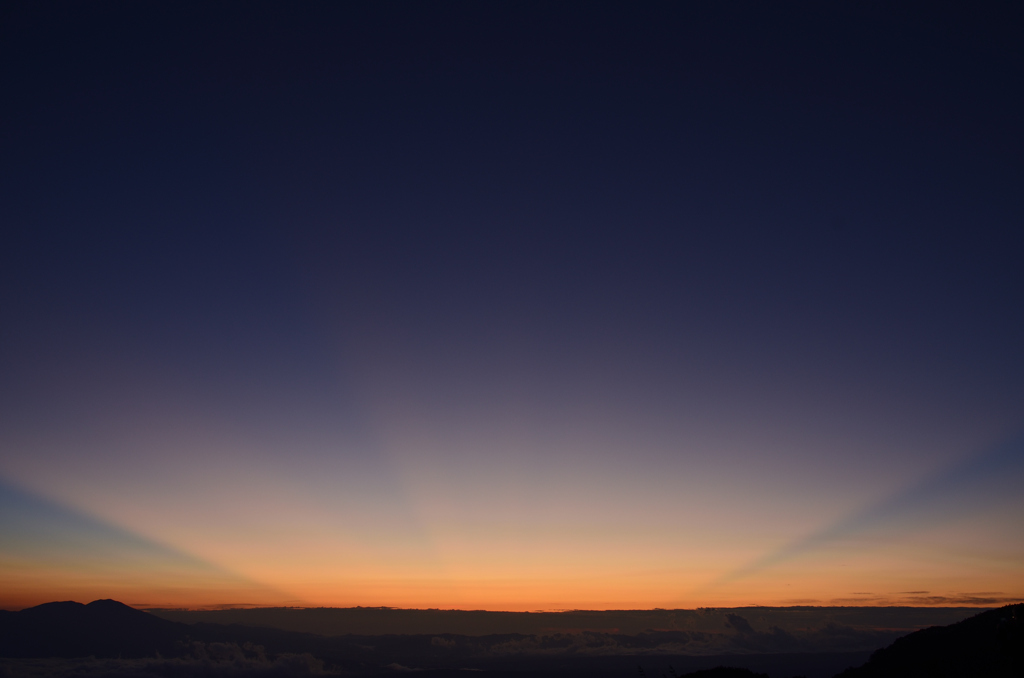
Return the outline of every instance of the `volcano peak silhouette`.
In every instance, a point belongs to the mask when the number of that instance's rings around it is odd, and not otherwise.
[[[84,604],[72,601],[52,602],[15,612],[3,612],[0,616],[0,652],[9,657],[55,656],[70,657],[91,655],[102,656],[150,656],[173,649],[176,643],[187,636],[188,628],[184,625],[162,619],[119,602],[107,599]]]

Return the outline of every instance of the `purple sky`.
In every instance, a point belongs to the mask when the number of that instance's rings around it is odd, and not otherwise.
[[[953,600],[1024,597],[1020,430],[1024,419],[1024,230],[1020,12],[741,3],[669,8],[308,3],[303,5],[80,5],[6,8],[0,26],[3,102],[0,160],[0,482],[5,510],[0,553],[0,604],[14,607],[60,598],[116,597],[130,603],[204,605],[233,602],[531,609],[905,601],[907,590]]]

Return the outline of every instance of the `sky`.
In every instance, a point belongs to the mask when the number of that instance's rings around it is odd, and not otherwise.
[[[109,597],[138,606],[375,606],[509,610],[665,608],[742,605],[993,605],[1024,599],[1024,467],[1024,55],[1021,7],[883,3],[136,3],[5,4],[0,24],[0,608]]]

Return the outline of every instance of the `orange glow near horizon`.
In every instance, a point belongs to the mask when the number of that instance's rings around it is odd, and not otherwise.
[[[852,494],[826,502],[807,492],[819,508],[818,514],[778,498],[771,513],[751,510],[763,489],[753,484],[735,488],[744,503],[722,503],[713,491],[693,484],[687,492],[656,492],[642,505],[593,490],[615,473],[615,468],[579,473],[557,491],[537,476],[528,502],[514,491],[518,484],[491,480],[486,501],[480,486],[446,480],[443,466],[403,472],[403,497],[367,493],[355,485],[328,501],[304,491],[319,481],[291,471],[292,485],[278,482],[287,475],[228,477],[213,472],[205,484],[180,477],[144,493],[103,491],[117,476],[84,484],[76,473],[54,474],[50,465],[22,466],[23,483],[1,487],[9,521],[0,575],[0,607],[19,608],[59,599],[113,598],[135,606],[205,608],[230,606],[373,607],[509,610],[696,608],[756,605],[897,605],[990,606],[1024,597],[1019,581],[1024,544],[1004,538],[1015,530],[1022,501],[1010,497],[986,508],[958,488],[959,479],[983,469],[985,481],[1018,458],[1015,444],[955,466],[866,507]],[[75,509],[24,487],[43,474],[54,495],[73,498]],[[957,500],[970,509],[944,517],[930,508],[938,501],[944,509]],[[467,471],[491,479],[502,478],[495,462]],[[619,482],[658,488],[659,478],[647,475]],[[191,500],[183,503],[175,487],[191,484]]]
[[[536,539],[532,551],[503,550],[486,541],[477,542],[477,549],[453,543],[418,554],[364,553],[360,563],[346,562],[345,553],[316,548],[321,538],[309,535],[304,543],[290,542],[288,554],[273,555],[278,546],[268,542],[261,549],[250,543],[233,557],[230,548],[210,550],[217,558],[218,566],[161,547],[143,548],[117,546],[76,562],[6,560],[0,567],[0,608],[17,609],[55,600],[87,601],[109,597],[137,607],[210,609],[228,607],[376,607],[524,611],[583,609],[630,609],[812,605],[991,606],[1023,598],[1012,559],[970,552],[969,547],[948,553],[949,543],[970,538],[961,530],[933,531],[931,535],[871,545],[856,542],[798,558],[730,582],[721,577],[757,554],[722,549],[706,537],[703,547],[656,548],[637,539],[625,553],[615,545],[598,540],[572,554]]]

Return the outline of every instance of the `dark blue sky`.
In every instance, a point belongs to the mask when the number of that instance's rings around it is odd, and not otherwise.
[[[341,473],[355,488],[351,505],[382,521],[372,532],[407,544],[403,524],[432,535],[433,558],[477,563],[431,580],[500,576],[461,526],[458,516],[475,515],[546,567],[533,509],[581,535],[575,511],[656,524],[661,539],[677,528],[661,520],[680,506],[623,507],[598,498],[677,482],[702,507],[717,490],[729,506],[708,524],[746,545],[748,526],[762,539],[752,553],[724,551],[680,579],[697,585],[826,526],[807,517],[836,521],[1012,436],[1024,420],[1024,86],[1021,9],[876,3],[539,4],[523,3],[108,4],[7,5],[0,19],[0,214],[4,235],[0,256],[0,479],[230,569],[253,561],[210,546],[247,518],[227,516],[207,534],[176,500],[213,512],[210,496],[232,496],[229,468],[247,467],[258,486],[293,486],[312,506],[281,524],[344,512],[317,483]],[[555,605],[548,590],[523,573],[516,595],[436,593],[329,594],[327,602],[436,604]],[[686,587],[662,593],[623,593],[618,600],[650,605],[679,599]],[[604,553],[618,543],[614,529],[579,546],[579,553]],[[324,531],[339,540],[386,560],[372,539]],[[563,500],[526,501],[517,491],[548,485]],[[289,577],[257,569],[244,575],[287,591]],[[372,487],[405,498],[384,507],[358,493]],[[223,469],[202,480],[181,470],[199,461]],[[336,590],[362,590],[356,566]],[[707,537],[685,533],[701,554],[715,551]],[[566,604],[603,604],[581,592]],[[403,572],[394,581],[421,581],[425,574]],[[444,510],[424,497],[449,496]]]

